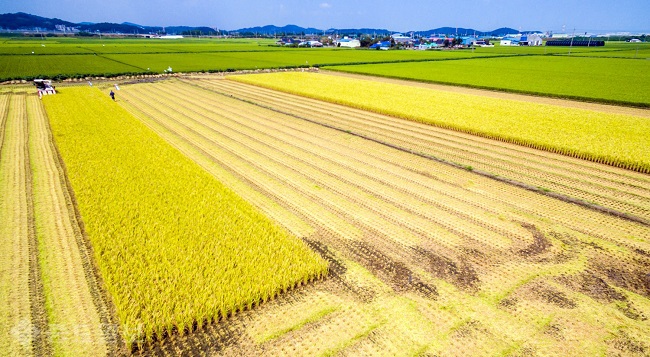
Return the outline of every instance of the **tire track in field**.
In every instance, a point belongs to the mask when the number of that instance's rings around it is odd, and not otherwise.
[[[640,213],[640,215],[631,214],[617,210],[616,206],[621,203],[606,199],[607,204],[603,206],[589,202],[574,197],[570,194],[553,192],[541,187],[532,186],[524,182],[514,180],[507,177],[480,170],[473,170],[473,172],[496,180],[507,183],[538,193],[563,200],[605,213],[624,218],[650,226],[650,220],[645,217],[647,209],[635,209],[633,205],[626,204],[629,211]],[[321,120],[308,119],[305,113],[296,114],[292,108],[280,107],[276,105],[268,106],[258,99],[265,96],[258,96],[254,98],[250,98],[243,94],[251,86],[243,85],[242,91],[235,94],[227,91],[220,93],[281,113],[292,115],[304,120],[308,120],[317,124],[349,133],[390,147],[444,163],[460,168],[467,169],[464,165],[459,164],[449,161],[447,156],[443,159],[406,148],[398,143],[394,143],[393,140],[380,137],[374,134],[356,133],[337,125],[332,125]],[[633,177],[645,178],[645,175],[640,174]],[[538,174],[544,175],[547,173],[537,170]],[[582,160],[573,159],[576,162],[582,164]],[[332,104],[320,102],[320,105],[330,105]],[[597,163],[592,163],[588,166],[597,166]],[[221,80],[216,81],[217,82],[226,82]],[[392,117],[391,120],[397,120]],[[648,200],[641,200],[644,202]]]
[[[11,95],[6,95],[2,94],[4,95],[0,95],[0,157],[2,157],[2,150],[4,143],[5,130],[5,126],[7,121],[8,109],[8,102]]]
[[[9,107],[4,109],[7,115],[2,118],[2,151],[0,155],[0,236],[0,321],[0,354],[45,356],[52,355],[117,355],[120,350],[116,323],[109,318],[92,320],[95,313],[102,313],[101,303],[93,303],[89,289],[98,291],[97,282],[85,276],[94,273],[91,257],[80,244],[83,239],[66,185],[66,177],[60,163],[40,100],[34,95],[19,94],[0,98]],[[106,346],[107,336],[111,336],[114,344]],[[95,298],[103,301],[103,294],[97,293]],[[86,264],[80,262],[85,256]]]

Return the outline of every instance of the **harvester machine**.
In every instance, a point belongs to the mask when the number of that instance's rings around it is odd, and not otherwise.
[[[40,99],[43,95],[47,95],[56,94],[55,88],[56,87],[52,86],[51,80],[35,79],[34,84],[37,88],[38,94]]]

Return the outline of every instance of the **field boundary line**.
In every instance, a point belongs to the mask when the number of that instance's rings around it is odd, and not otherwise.
[[[95,261],[93,248],[87,236],[84,225],[72,187],[67,174],[67,170],[64,162],[52,133],[48,114],[44,110],[45,124],[49,144],[54,154],[53,160],[61,180],[65,184],[62,188],[68,210],[69,217],[79,251],[87,284],[89,288],[93,303],[98,313],[102,327],[101,329],[106,343],[106,348],[109,356],[121,355],[126,349],[126,344],[119,330],[119,324],[115,307],[106,289],[102,278]]]
[[[117,60],[112,58],[106,57],[106,55],[104,54],[99,54],[98,57],[121,64],[131,67],[136,68],[143,71],[150,72],[143,68],[135,66],[131,64]]]
[[[0,156],[1,158],[4,143],[5,129],[6,124],[8,115],[8,111],[9,105],[8,105],[11,95],[12,94],[2,95],[2,99],[0,102],[2,111],[0,113]]]
[[[643,218],[632,215],[572,197],[533,186],[514,180],[509,179],[484,171],[475,169],[434,156],[412,150],[378,139],[335,126],[319,122],[306,117],[287,112],[249,100],[215,90],[211,90],[215,93],[282,114],[345,133],[367,140],[401,151],[467,171],[501,182],[560,200],[565,202],[579,205],[586,208],[641,224],[650,227],[650,221]],[[191,83],[192,86],[203,88],[194,83]]]

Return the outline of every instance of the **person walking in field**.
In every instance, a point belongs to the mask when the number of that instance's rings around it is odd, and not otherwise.
[[[115,94],[112,89],[109,94],[110,96],[113,100],[114,102],[115,100]]]

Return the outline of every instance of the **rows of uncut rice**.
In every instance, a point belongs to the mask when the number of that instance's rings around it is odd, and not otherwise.
[[[317,100],[280,93],[272,90],[229,81],[208,79],[188,82],[213,91],[227,94],[298,116],[307,117],[318,122],[399,146],[411,151],[421,153],[518,181],[534,187],[538,187],[630,214],[650,221],[650,179],[647,175],[600,164],[453,131],[333,104],[326,104]]]
[[[323,310],[309,308],[309,314],[297,314],[294,302],[267,308],[233,322],[239,344],[226,346],[232,353],[301,353],[301,346],[310,354],[332,353],[365,354],[421,353],[444,354],[475,353],[498,354],[534,350],[540,354],[617,352],[619,341],[631,341],[643,347],[648,323],[629,311],[644,311],[650,304],[647,293],[641,287],[608,278],[606,269],[620,269],[612,264],[624,260],[626,273],[641,271],[648,259],[643,253],[650,249],[647,227],[605,215],[516,188],[319,125],[179,83],[157,83],[121,87],[119,103],[192,159],[221,166],[238,179],[307,221],[319,233],[308,238],[317,246],[325,247],[346,267],[341,283],[307,289],[297,302],[323,301]],[[600,281],[618,294],[618,300],[603,299],[580,287],[582,281]],[[278,314],[283,316],[283,328],[262,328],[272,324]],[[539,290],[560,296],[560,302],[533,293]]]
[[[361,80],[321,74],[293,72],[231,77],[235,80],[322,100],[460,131],[580,158],[644,172],[650,172],[650,159],[647,154],[647,143],[650,139],[650,123],[646,118],[559,107],[541,104],[536,105],[512,100],[499,100],[473,95],[447,92],[368,80]]]
[[[67,171],[99,270],[115,306],[122,333],[130,345],[142,338],[162,337],[175,331],[183,332],[191,329],[193,324],[224,317],[271,298],[286,289],[319,276],[326,271],[327,265],[299,240],[278,226],[140,123],[99,90],[87,87],[65,89],[55,96],[44,98],[55,141],[65,162]]]

